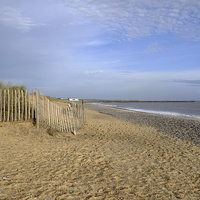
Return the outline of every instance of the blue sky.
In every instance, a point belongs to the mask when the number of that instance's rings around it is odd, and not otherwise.
[[[194,0],[70,0],[0,0],[0,80],[11,81],[15,84],[25,84],[28,90],[38,88],[46,95],[67,98],[72,96],[82,98],[150,100],[200,100],[200,0]]]

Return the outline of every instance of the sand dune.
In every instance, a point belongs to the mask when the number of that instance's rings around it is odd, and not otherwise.
[[[0,123],[0,199],[98,199],[189,199],[200,199],[200,149],[194,145],[185,141],[167,136],[159,132],[155,128],[139,125],[135,125],[122,119],[121,120],[108,115],[101,114],[96,111],[86,110],[86,126],[81,130],[79,130],[76,136],[69,133],[58,133],[53,136],[48,135],[45,130],[38,130],[30,123]]]

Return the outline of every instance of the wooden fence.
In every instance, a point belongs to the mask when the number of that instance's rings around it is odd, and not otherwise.
[[[72,132],[76,134],[77,129],[81,128],[84,124],[84,103],[80,102],[76,104],[72,103],[68,104],[66,102],[66,107],[62,107],[51,101],[43,95],[39,94],[39,90],[37,88],[36,91],[33,90],[28,92],[23,90],[0,90],[0,122],[22,121],[27,120],[31,120],[31,119],[35,121],[38,128],[44,123],[50,127],[58,131],[65,132]]]
[[[35,113],[35,108],[33,100],[34,99],[32,94],[30,94],[30,90],[28,95],[27,92],[28,91],[20,90],[0,90],[0,121],[8,122],[11,121],[19,121],[32,119],[36,118]],[[31,101],[32,99],[32,103]]]

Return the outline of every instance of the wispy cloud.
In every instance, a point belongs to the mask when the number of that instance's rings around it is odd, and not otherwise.
[[[127,70],[119,70],[117,73],[121,75],[133,75],[135,72]]]
[[[84,44],[84,45],[89,46],[97,46],[106,45],[109,43],[103,40],[93,40],[91,41],[90,41]]]
[[[200,16],[199,12],[200,8],[200,1],[193,0],[189,1],[175,0],[164,0],[160,1],[154,0],[149,1],[145,0],[117,0],[113,1],[85,0],[86,1],[78,0],[63,0],[68,8],[70,8],[71,12],[77,12],[85,17],[102,25],[108,30],[124,36],[126,39],[130,39],[158,34],[165,34],[170,33],[178,35],[182,37],[189,38],[193,40],[200,40]]]
[[[85,74],[99,74],[103,72],[102,70],[97,70],[95,71],[87,71],[83,73]]]
[[[192,80],[178,79],[173,79],[175,80],[171,80],[171,82],[175,82],[182,83],[191,84],[192,86],[196,85],[200,85],[200,80]]]
[[[145,50],[145,52],[153,53],[154,52],[160,52],[165,50],[166,48],[157,42],[156,42],[149,44]]]
[[[0,10],[0,22],[1,22],[5,25],[10,27],[15,28],[21,31],[22,32],[27,32],[33,27],[37,26],[30,18],[22,16],[22,14],[20,12],[15,9],[8,7],[1,7]]]

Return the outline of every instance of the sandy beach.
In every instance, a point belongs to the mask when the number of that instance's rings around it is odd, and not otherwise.
[[[191,200],[196,199],[200,199],[200,148],[192,141],[185,137],[173,137],[163,132],[172,132],[179,127],[166,123],[163,130],[155,123],[155,125],[141,121],[136,123],[130,119],[130,112],[113,110],[119,117],[109,114],[103,114],[101,109],[88,106],[86,113],[86,123],[84,128],[78,131],[76,137],[70,133],[63,133],[55,132],[52,136],[48,134],[46,129],[37,130],[31,122],[21,123],[0,123],[0,199],[4,200],[15,199],[38,199],[42,200],[67,199],[114,199],[186,199]],[[168,118],[162,118],[162,123],[167,122]],[[179,131],[184,136],[185,131]],[[193,133],[193,130],[189,131],[184,128],[184,130]],[[198,123],[194,122],[196,128]]]

